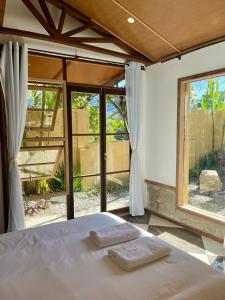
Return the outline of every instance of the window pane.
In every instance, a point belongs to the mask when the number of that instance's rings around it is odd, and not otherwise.
[[[225,89],[224,84],[225,80],[225,76],[218,76],[186,83],[185,89],[188,94],[185,98],[186,109],[185,110],[185,134],[184,161],[182,165],[184,169],[184,177],[182,181],[186,185],[182,186],[183,192],[183,205],[191,205],[193,209],[204,210],[204,213],[217,214],[215,217],[225,217],[225,158]]]
[[[55,86],[35,84],[31,84],[29,87],[27,102],[28,108],[25,127],[26,129],[37,130],[45,129],[54,130],[55,121],[57,117],[57,113],[58,109],[63,109],[62,94],[62,90],[59,86]]]
[[[54,165],[33,166],[19,167],[21,169],[28,169],[28,173],[21,173],[30,175],[29,171],[32,169],[33,173],[30,173],[35,177],[31,181],[29,177],[22,181],[22,185],[23,195],[27,201],[28,197],[34,196],[36,200],[37,199],[49,199],[50,194],[56,193],[60,193],[65,192],[66,188],[66,184],[65,169],[64,162],[62,159],[57,165],[57,169],[53,172]],[[39,173],[43,172],[45,176],[39,176],[40,178],[38,179],[37,173],[39,170]],[[50,178],[46,177],[49,170]],[[54,173],[54,176],[51,174]]]
[[[90,134],[99,133],[100,116],[99,115],[99,95],[97,94],[92,94],[72,92],[71,96],[72,100],[72,133],[75,134]]]
[[[129,173],[120,173],[116,174],[113,174],[107,175],[107,210],[111,210],[118,209],[124,207],[128,207],[129,203]]]
[[[106,98],[106,129],[107,133],[112,133],[127,132],[127,113],[126,98],[125,96],[111,95],[107,95]]]
[[[20,151],[18,157],[18,164],[20,165],[29,164],[44,163],[55,162],[58,154],[61,149],[62,148],[58,148],[54,149],[39,149]]]
[[[53,125],[53,118],[54,112],[50,111],[46,112],[40,111],[29,111],[29,110],[27,111],[25,127],[27,129],[31,129],[33,128],[39,130],[44,128],[47,129],[49,128],[50,130]]]
[[[129,170],[130,154],[130,146],[128,137],[128,133],[124,135],[107,135],[106,140],[107,140],[106,147],[107,160],[106,163],[107,168],[107,172],[112,172],[124,170]]]
[[[20,176],[21,180],[31,180],[32,178],[45,177],[51,177],[54,168],[54,164],[47,164],[49,165],[44,165],[26,166],[20,166],[19,168],[20,172]]]
[[[99,174],[100,170],[100,157],[99,150],[100,152],[99,141],[100,140],[99,136],[74,136],[73,139],[73,164],[74,176],[85,175],[95,174]]]
[[[49,109],[54,110],[58,102],[57,97],[60,97],[61,93],[61,89],[57,86],[47,85],[34,84],[30,84],[29,86],[27,103],[28,109]]]
[[[59,148],[51,149],[42,149],[44,150],[39,149],[20,151],[18,157],[18,161],[20,172],[20,176],[22,180],[26,180],[28,181],[34,178],[43,177],[53,177],[55,172],[54,172],[61,158],[63,148],[61,147],[57,147]]]
[[[93,177],[78,178],[74,179],[73,183],[74,193],[74,204],[75,216],[80,216],[95,213],[100,212],[100,176],[91,176]]]

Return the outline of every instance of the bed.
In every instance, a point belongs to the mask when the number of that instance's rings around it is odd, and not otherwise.
[[[172,252],[170,256],[131,272],[124,271],[107,257],[107,248],[99,249],[91,243],[87,237],[90,230],[101,228],[108,225],[118,224],[125,221],[109,213],[101,213],[87,216],[64,222],[48,225],[33,229],[29,229],[10,233],[0,236],[0,300],[7,300],[104,300],[129,300],[162,300],[166,299],[175,300],[225,300],[225,276],[198,260],[172,246]],[[143,231],[142,235],[152,235]]]

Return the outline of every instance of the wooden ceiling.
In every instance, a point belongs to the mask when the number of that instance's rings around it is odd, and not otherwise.
[[[94,85],[114,86],[117,83],[124,78],[124,66],[118,66],[99,64],[92,62],[73,60],[67,60],[66,64],[67,76],[67,81],[71,83]],[[63,66],[62,59],[50,57],[40,56],[36,54],[29,54],[28,60],[29,66],[28,72],[29,74],[29,78],[44,79],[63,80]]]
[[[225,24],[224,20],[225,12],[225,0],[16,0],[23,3],[25,9],[27,9],[45,30],[47,34],[29,31],[29,23],[26,30],[10,27],[5,27],[3,22],[5,6],[9,0],[0,0],[0,33],[17,35],[61,44],[83,49],[97,53],[117,57],[126,61],[133,60],[145,63],[146,65],[166,60],[170,58],[177,57],[189,52],[218,42],[225,41]],[[65,20],[67,16],[77,20],[81,25],[66,32],[64,30]],[[50,12],[49,5],[54,6],[61,14],[59,22],[55,21]],[[91,29],[98,36],[82,36],[86,29]],[[130,17],[134,18],[135,22],[131,24],[126,21]]]
[[[165,59],[167,57],[179,56],[179,55],[206,45],[223,40],[225,40],[225,0],[93,0],[63,0],[68,4],[87,16],[128,44],[134,47],[138,51],[155,62]],[[136,20],[132,25],[127,22],[127,17],[132,17]]]

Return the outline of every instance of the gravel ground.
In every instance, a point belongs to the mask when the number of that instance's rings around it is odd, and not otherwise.
[[[26,215],[26,219],[38,217],[43,217],[53,215],[66,215],[66,196],[61,196],[59,197],[55,197],[48,201],[48,207],[45,209],[40,209],[42,208],[36,209],[33,213],[33,215]],[[88,209],[100,206],[100,196],[98,195],[91,195],[84,193],[79,192],[81,193],[78,193],[74,194],[74,211],[77,212],[88,210]],[[123,192],[112,194],[108,194],[107,197],[107,203],[123,203],[129,200],[129,193],[125,191]],[[34,205],[38,204],[34,201]]]
[[[225,216],[225,191],[217,192],[208,192],[200,193],[198,185],[194,182],[192,180],[189,185],[189,205],[208,211],[222,216]]]

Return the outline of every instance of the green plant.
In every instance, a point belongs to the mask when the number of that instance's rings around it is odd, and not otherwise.
[[[81,190],[81,178],[74,178],[73,181],[73,188],[74,192],[80,192]],[[79,176],[80,174],[79,168],[75,167],[73,171],[74,176]]]
[[[38,194],[44,194],[44,195],[50,192],[50,190],[47,180],[43,179],[39,181],[38,190]]]
[[[55,174],[55,177],[48,180],[49,187],[52,193],[53,192],[63,192],[65,190],[65,186],[64,163],[61,163],[58,168]]]

